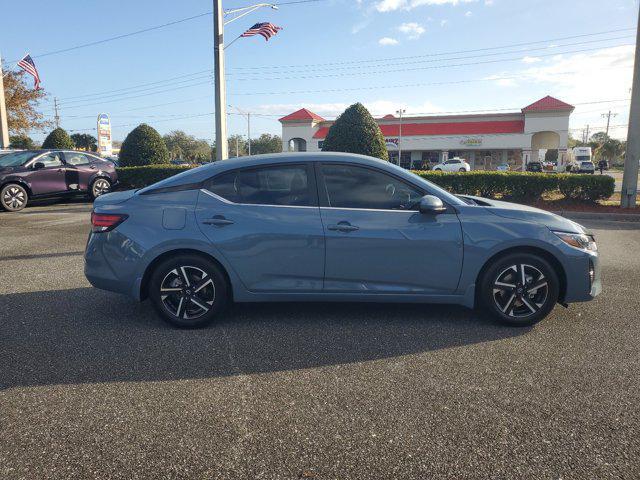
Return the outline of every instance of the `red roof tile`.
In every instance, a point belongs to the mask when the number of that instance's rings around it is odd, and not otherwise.
[[[303,108],[293,113],[279,119],[280,122],[299,121],[324,121],[324,119],[318,115],[304,108]]]
[[[384,119],[393,119],[397,118],[395,116],[391,114],[388,114],[381,118]]]
[[[555,111],[572,110],[576,107],[550,96],[547,96],[543,98],[522,109],[522,112],[543,111]]]
[[[408,123],[402,125],[402,136],[408,136],[451,135],[468,135],[524,133],[524,121],[494,121],[431,123]],[[399,136],[399,124],[392,125],[380,125],[381,131],[385,137],[394,137]],[[324,139],[328,133],[329,127],[321,127],[313,136],[314,139]]]

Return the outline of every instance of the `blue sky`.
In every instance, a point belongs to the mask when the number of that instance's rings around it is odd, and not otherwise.
[[[377,116],[404,107],[408,114],[520,108],[548,94],[577,105],[571,124],[576,137],[587,123],[597,130],[606,122],[599,116],[610,109],[619,115],[612,120],[614,136],[625,137],[630,83],[638,5],[635,0],[323,0],[307,4],[281,6],[279,10],[262,9],[227,26],[226,37],[231,40],[257,21],[271,21],[284,29],[268,43],[260,37],[241,39],[227,50],[227,80],[229,112],[253,111],[252,134],[281,132],[277,117],[304,106],[329,119],[353,102],[361,101]],[[53,115],[52,97],[59,97],[63,128],[91,132],[98,112],[111,114],[115,139],[121,139],[138,123],[147,122],[163,133],[177,128],[202,138],[213,139],[212,18],[209,14],[150,32],[63,53],[41,56],[46,53],[210,12],[212,2],[191,0],[176,2],[147,0],[96,2],[38,0],[28,3],[12,1],[3,7],[0,51],[6,61],[16,60],[28,51],[33,55],[50,100],[41,107],[46,114]],[[230,133],[246,133],[246,121],[238,114],[230,115]],[[223,6],[228,9],[253,3],[241,0],[227,0]],[[31,28],[25,33],[25,21]],[[607,31],[611,33],[582,36]]]

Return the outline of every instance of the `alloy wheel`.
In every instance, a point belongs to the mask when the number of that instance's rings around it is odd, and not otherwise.
[[[548,280],[539,269],[529,264],[519,263],[510,266],[502,271],[497,277],[493,285],[493,298],[496,306],[502,313],[513,318],[525,318],[535,314],[544,306],[549,294]]]
[[[213,277],[203,270],[197,267],[185,265],[172,269],[163,279],[160,286],[160,298],[166,311],[178,319],[194,320],[203,316],[212,308],[216,297],[216,292]]]
[[[92,189],[92,191],[94,198],[109,192],[111,184],[107,180],[103,179],[99,179],[94,182]]]
[[[12,210],[18,210],[24,207],[27,200],[27,196],[25,190],[20,187],[12,185],[7,188],[4,191],[2,199],[3,201],[3,205]]]

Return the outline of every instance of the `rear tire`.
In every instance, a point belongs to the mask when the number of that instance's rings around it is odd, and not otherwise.
[[[96,178],[91,184],[89,190],[89,195],[92,201],[98,197],[106,193],[110,192],[111,187],[111,183],[108,179],[102,178]]]
[[[5,211],[15,212],[19,211],[26,207],[28,200],[28,193],[24,187],[16,183],[11,183],[4,186],[0,191],[0,205]]]
[[[459,172],[466,172],[466,169],[465,168],[461,168],[460,167]]]
[[[480,280],[479,302],[484,311],[500,322],[511,326],[524,327],[534,325],[546,317],[554,308],[558,300],[559,290],[559,280],[554,268],[543,258],[537,255],[525,253],[514,253],[500,258],[489,267]]]
[[[229,289],[226,278],[216,263],[209,259],[196,255],[178,255],[162,262],[154,268],[148,286],[148,293],[155,309],[162,319],[180,328],[198,328],[210,324],[226,306],[229,300]]]

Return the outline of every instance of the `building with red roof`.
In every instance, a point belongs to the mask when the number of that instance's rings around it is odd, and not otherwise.
[[[503,113],[461,114],[394,117],[391,113],[376,119],[386,140],[391,160],[406,168],[418,168],[446,161],[452,157],[464,158],[475,169],[496,169],[499,165],[508,164],[511,170],[522,170],[528,162],[539,159],[540,152],[549,149],[558,149],[558,166],[566,164],[569,119],[573,106],[551,96],[547,96],[517,111]],[[333,122],[303,108],[279,119],[282,125],[283,151],[320,151],[324,140]]]

